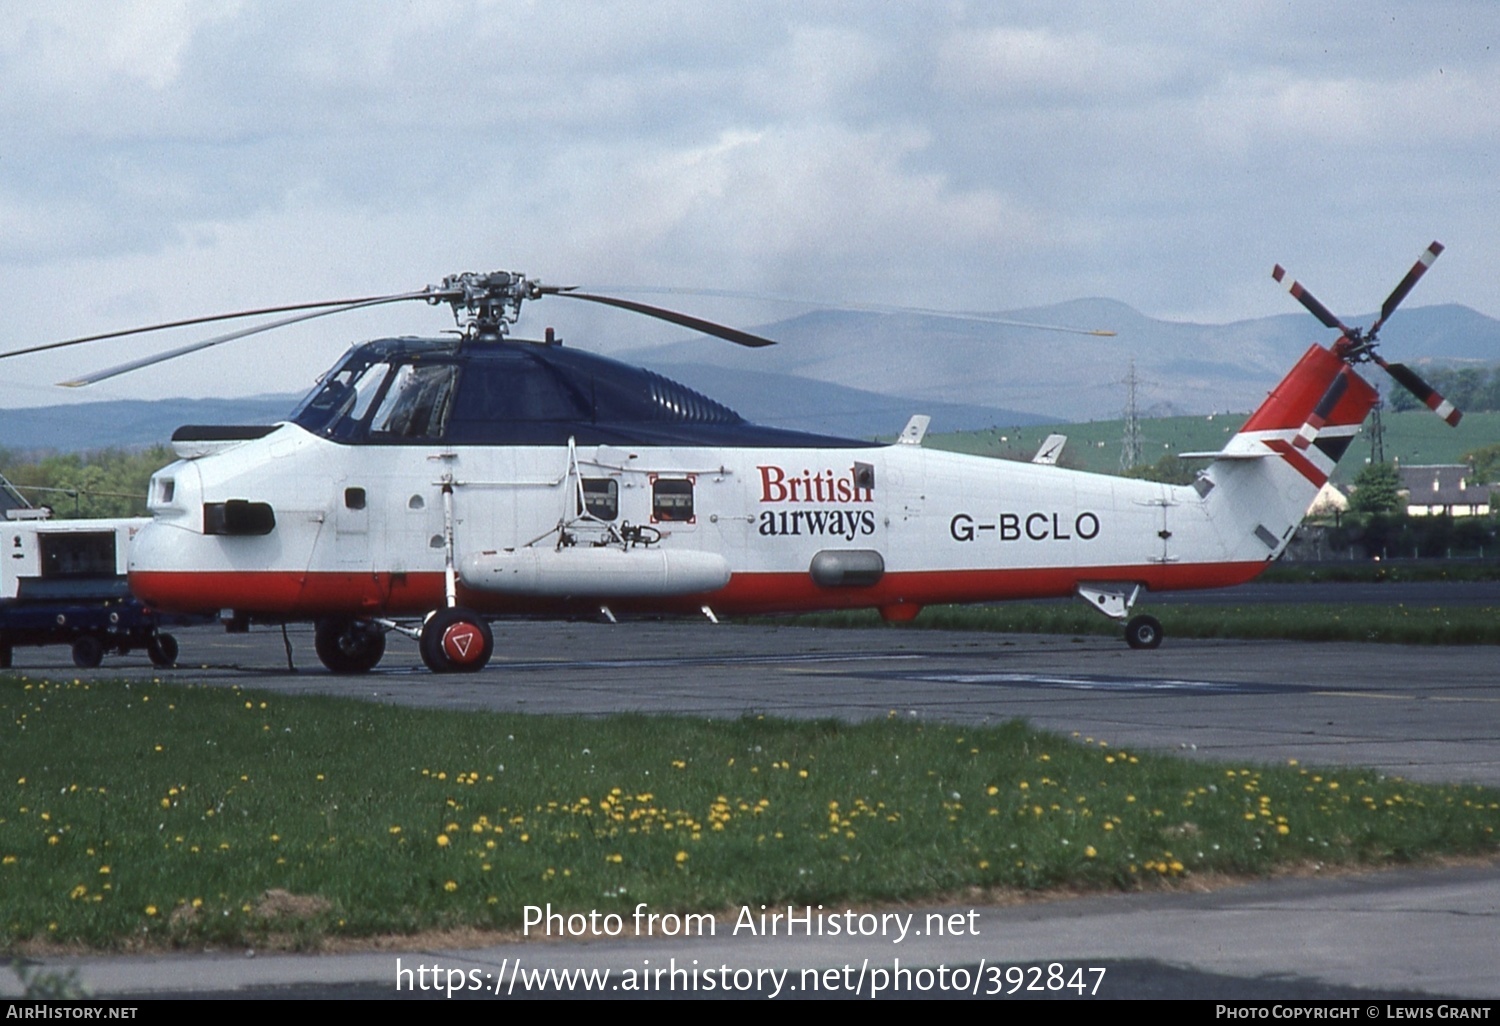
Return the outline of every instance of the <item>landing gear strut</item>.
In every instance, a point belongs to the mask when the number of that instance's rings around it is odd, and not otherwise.
[[[1095,610],[1117,621],[1124,621],[1142,590],[1142,585],[1125,582],[1078,583],[1076,593]],[[1161,623],[1153,616],[1143,614],[1130,618],[1125,625],[1124,635],[1127,643],[1132,649],[1153,649],[1160,646],[1164,633]]]

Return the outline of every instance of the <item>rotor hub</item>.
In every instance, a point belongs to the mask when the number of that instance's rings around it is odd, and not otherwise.
[[[545,290],[539,281],[507,270],[485,273],[465,272],[445,277],[440,286],[429,289],[428,302],[432,305],[445,301],[452,307],[455,320],[466,339],[497,341],[504,337],[518,318],[523,300],[540,298]]]

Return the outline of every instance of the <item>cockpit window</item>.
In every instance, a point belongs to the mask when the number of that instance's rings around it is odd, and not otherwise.
[[[404,364],[395,371],[383,397],[371,420],[369,430],[371,438],[441,439],[445,432],[457,375],[457,366],[453,364]]]

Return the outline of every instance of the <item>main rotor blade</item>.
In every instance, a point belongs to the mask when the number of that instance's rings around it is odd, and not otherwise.
[[[784,295],[733,290],[688,288],[622,286],[595,286],[612,291],[630,291],[646,294],[689,295],[762,301],[841,311],[905,315],[923,315],[1033,329],[1102,337],[1117,337],[1117,332],[1106,329],[1091,329],[1027,322],[984,314],[929,308],[853,303],[828,303]]]
[[[578,299],[616,307],[679,325],[747,347],[762,347],[776,344],[773,340],[674,311],[618,298],[559,289],[555,294],[565,298]]]
[[[1327,327],[1337,329],[1346,335],[1352,331],[1346,326],[1296,280],[1285,281],[1286,270],[1278,264],[1273,267],[1272,276],[1278,283],[1282,283],[1289,293],[1295,298]]]
[[[1380,316],[1370,328],[1370,334],[1374,334],[1395,310],[1425,273],[1444,248],[1440,242],[1433,241],[1382,305]]]
[[[358,309],[413,299],[426,299],[434,293],[425,291],[377,297],[269,322],[217,336],[70,380],[58,383],[64,387],[82,387],[224,343],[292,324]]]
[[[1371,358],[1397,381],[1411,392],[1431,410],[1451,426],[1457,427],[1462,417],[1462,412],[1433,388],[1415,372],[1403,364],[1387,362],[1377,354],[1371,352]]]
[[[184,319],[58,341],[0,353],[1,359],[74,346],[92,342],[198,324],[295,311],[334,307],[352,308],[386,299],[411,297],[404,295],[400,297],[367,297],[278,306]]]

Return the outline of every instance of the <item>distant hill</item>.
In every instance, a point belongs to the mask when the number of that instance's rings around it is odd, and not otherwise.
[[[931,314],[824,310],[754,328],[780,345],[750,351],[703,338],[632,351],[630,357],[670,375],[680,367],[708,365],[737,373],[787,374],[859,390],[925,401],[1022,410],[1032,415],[1071,421],[1118,418],[1125,405],[1124,379],[1135,362],[1141,408],[1192,413],[1252,409],[1312,342],[1332,342],[1333,334],[1304,312],[1295,312],[1218,326],[1156,320],[1112,299],[1087,299],[990,315],[1018,321],[1115,330],[1116,338],[1083,336]],[[1381,335],[1386,359],[1414,364],[1500,361],[1500,322],[1466,307],[1453,305],[1403,308]],[[1350,321],[1368,325],[1374,313]]]
[[[780,374],[734,371],[703,365],[674,365],[671,375],[694,389],[724,401],[752,422],[861,439],[898,434],[912,413],[932,415],[935,428],[952,431],[981,429],[996,424],[1038,424],[1049,420],[1029,413],[969,404],[925,401],[868,392]],[[66,452],[118,447],[137,448],[166,442],[176,428],[185,424],[269,424],[285,419],[299,399],[291,395],[232,399],[182,399],[158,401],[114,400],[72,405],[0,410],[0,449],[23,452],[49,449]]]
[[[932,415],[934,432],[1120,418],[1126,402],[1125,380],[1133,362],[1138,382],[1137,405],[1143,415],[1186,415],[1252,409],[1312,342],[1332,342],[1332,333],[1303,311],[1215,326],[1158,320],[1112,299],[1085,299],[991,315],[1016,321],[1115,330],[1116,338],[1084,336],[929,313],[820,310],[752,329],[781,343],[753,351],[704,337],[631,350],[618,358],[662,372],[729,405],[754,422],[859,438],[896,434],[913,412]],[[243,399],[113,401],[0,412],[0,448],[73,450],[160,443],[183,423],[270,423],[285,417],[297,400],[290,395]],[[1416,365],[1500,362],[1500,322],[1462,305],[1403,308],[1381,334],[1385,358]],[[1369,324],[1374,313],[1349,318],[1350,323]],[[1389,385],[1377,370],[1370,379]]]
[[[118,400],[0,411],[0,449],[21,452],[49,449],[64,452],[113,448],[138,448],[167,442],[175,429],[185,424],[265,424],[283,420],[299,400],[297,396],[261,396],[243,399],[178,399],[158,401]]]

